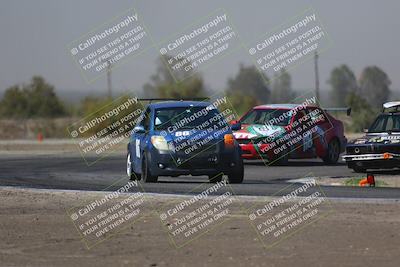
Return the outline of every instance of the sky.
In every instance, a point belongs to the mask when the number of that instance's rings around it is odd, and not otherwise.
[[[332,41],[331,47],[321,54],[319,64],[321,90],[329,89],[327,82],[331,69],[342,64],[347,64],[358,77],[365,66],[375,65],[384,70],[392,81],[391,90],[400,90],[400,54],[398,50],[400,46],[400,19],[398,15],[400,8],[400,1],[345,0],[329,1],[314,0],[278,1],[252,0],[244,1],[215,0],[211,1],[176,0],[160,1],[152,0],[122,1],[88,0],[83,1],[73,0],[66,1],[48,0],[2,0],[0,4],[0,91],[15,84],[27,83],[33,75],[40,75],[56,87],[58,92],[91,94],[104,91],[106,87],[106,76],[89,83],[83,78],[68,49],[68,44],[124,11],[134,7],[156,43],[184,29],[193,22],[220,8],[226,10],[243,42],[249,43],[309,7],[313,7]],[[161,53],[153,46],[140,55],[131,58],[113,70],[112,77],[113,88],[117,91],[142,91],[143,86],[156,71],[156,59]],[[236,75],[240,63],[247,65],[254,64],[249,54],[245,52],[234,53],[201,71],[207,87],[213,90],[220,90],[227,87],[227,79]],[[289,69],[294,89],[314,88],[314,78],[313,61],[309,60]]]

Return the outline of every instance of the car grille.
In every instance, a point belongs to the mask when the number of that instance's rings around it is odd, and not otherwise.
[[[347,147],[346,150],[347,154],[369,154],[367,153],[375,154],[388,152],[393,153],[400,153],[400,144],[396,145],[379,145],[373,144],[375,145],[355,146]],[[358,150],[357,152],[355,151]]]
[[[187,157],[191,157],[196,155],[199,154],[203,156],[206,156],[212,154],[218,153],[219,151],[220,141],[219,143],[211,144],[198,145],[197,149],[193,149],[195,148],[192,146],[188,146],[181,150],[177,152],[176,153],[177,156]],[[187,153],[185,153],[185,151],[190,151]]]
[[[204,169],[211,168],[216,166],[216,163],[214,162],[209,161],[206,159],[198,159],[194,158],[189,160],[188,160],[179,165],[178,166],[179,169]]]

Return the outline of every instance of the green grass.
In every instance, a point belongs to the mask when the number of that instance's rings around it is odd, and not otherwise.
[[[361,180],[367,177],[365,177],[359,178],[361,177],[355,177],[347,179],[344,181],[344,185],[349,186],[359,186],[360,179]],[[379,180],[375,180],[375,186],[378,187],[383,187],[389,185],[383,181]]]

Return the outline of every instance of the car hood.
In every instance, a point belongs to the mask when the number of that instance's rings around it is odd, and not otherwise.
[[[273,136],[277,137],[285,133],[285,128],[282,126],[268,126],[260,124],[256,124],[252,125],[243,125],[241,130],[233,132],[236,139],[255,139],[263,137]]]
[[[225,133],[226,134],[232,133],[229,127],[225,127],[227,128],[223,128],[210,131],[204,130],[197,130],[193,129],[189,130],[181,130],[172,132],[164,131],[159,131],[155,132],[155,135],[160,135],[164,136],[167,141],[168,142],[181,143],[187,141],[195,142],[197,140],[201,140],[208,139],[210,144],[218,142],[222,139],[223,141]]]
[[[391,134],[387,133],[379,133],[375,134],[368,134],[360,138],[355,139],[350,141],[349,143],[350,145],[377,144],[399,144],[400,146],[400,133],[395,133]]]

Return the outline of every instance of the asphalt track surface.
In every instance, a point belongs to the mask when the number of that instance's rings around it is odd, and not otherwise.
[[[63,155],[11,156],[0,156],[0,186],[29,187],[27,188],[103,191],[113,191],[125,185],[128,181],[125,172],[125,155],[112,155],[88,167],[79,154],[63,154]],[[287,166],[267,166],[261,161],[245,161],[245,179],[243,184],[230,185],[235,195],[253,196],[280,196],[290,192],[288,180],[303,178],[309,176],[354,177],[360,175],[347,168],[343,162],[330,166],[326,166],[318,159],[310,160],[291,160]],[[204,190],[204,186],[211,186],[208,182],[207,177],[197,177],[190,176],[186,177],[160,177],[158,183],[152,184],[141,183],[144,192],[168,194],[196,194]],[[373,198],[400,199],[400,189],[394,188],[369,188],[326,186],[321,188],[327,197],[344,198]],[[380,175],[400,174],[396,171],[379,172]]]

